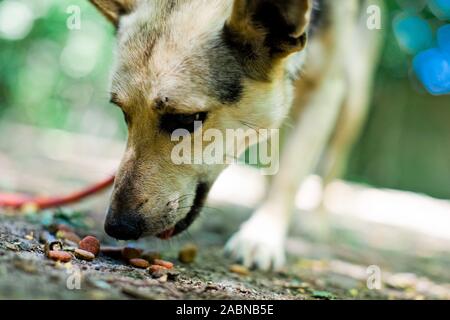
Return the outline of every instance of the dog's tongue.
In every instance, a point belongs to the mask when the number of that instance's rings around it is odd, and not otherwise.
[[[170,229],[169,229],[165,231],[158,235],[158,238],[165,240],[167,240],[171,238],[174,233],[175,229],[176,228],[172,228]]]

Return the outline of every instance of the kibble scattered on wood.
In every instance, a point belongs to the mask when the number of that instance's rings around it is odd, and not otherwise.
[[[250,273],[249,269],[244,266],[235,264],[229,267],[230,272],[240,275],[246,276],[250,274]]]
[[[153,263],[155,264],[153,265],[158,265],[163,267],[167,269],[172,269],[174,267],[173,263],[159,259],[155,259]]]
[[[91,261],[95,259],[95,255],[92,253],[88,251],[81,249],[75,249],[74,253],[77,258],[82,260]]]
[[[146,269],[150,266],[150,263],[146,260],[138,258],[134,258],[136,259],[130,259],[129,262],[131,265],[137,268]]]
[[[98,239],[92,236],[87,236],[79,242],[79,248],[86,251],[90,252],[96,256],[100,253],[100,243]]]
[[[127,260],[135,259],[140,258],[143,252],[143,250],[138,248],[130,247],[126,247],[122,249],[122,257]]]
[[[72,256],[70,253],[63,251],[49,251],[47,255],[48,257],[49,258],[56,261],[63,262],[63,263],[70,262],[72,258]]]
[[[186,264],[193,263],[195,260],[198,252],[198,248],[196,245],[192,244],[185,244],[187,245],[183,246],[179,253],[179,257],[177,258],[181,261],[179,262],[186,263]]]

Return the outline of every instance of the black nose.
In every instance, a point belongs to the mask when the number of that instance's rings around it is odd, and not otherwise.
[[[119,240],[136,240],[140,238],[142,234],[143,229],[144,221],[138,214],[127,214],[123,213],[119,215],[115,214],[110,211],[106,219],[104,228],[106,233],[110,236]]]

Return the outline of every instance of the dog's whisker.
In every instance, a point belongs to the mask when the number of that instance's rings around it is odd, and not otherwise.
[[[190,209],[194,206],[192,205],[191,206],[181,207],[177,209],[179,210]]]
[[[191,196],[195,196],[195,194],[187,194],[183,195],[179,197],[178,198],[171,201],[172,202],[181,202]]]
[[[241,123],[245,126],[256,131],[260,130],[261,129],[258,125],[254,124],[251,123],[243,120],[240,120]]]

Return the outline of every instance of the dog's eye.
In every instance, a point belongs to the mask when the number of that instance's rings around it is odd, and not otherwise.
[[[199,112],[201,113],[189,114],[165,114],[161,116],[160,121],[160,129],[168,133],[171,134],[176,130],[179,129],[184,129],[190,132],[190,133],[194,132],[197,128],[199,123],[203,123],[207,117],[207,112]]]

